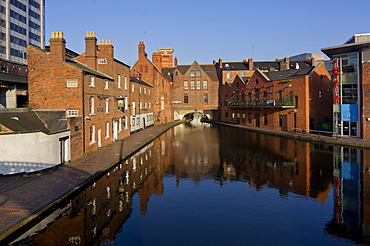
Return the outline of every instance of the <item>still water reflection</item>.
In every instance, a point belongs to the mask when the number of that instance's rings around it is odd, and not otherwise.
[[[235,245],[349,245],[370,243],[370,200],[370,195],[367,183],[369,179],[369,151],[329,146],[264,135],[226,127],[214,126],[207,124],[188,124],[175,127],[142,149],[137,153],[111,169],[74,198],[67,202],[28,233],[19,238],[13,245]]]

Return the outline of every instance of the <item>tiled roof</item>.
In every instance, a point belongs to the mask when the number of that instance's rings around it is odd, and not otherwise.
[[[264,72],[263,74],[272,81],[288,79],[296,77],[299,77],[309,75],[313,68],[312,66],[311,68],[295,69],[289,69],[280,71],[268,72]]]
[[[134,77],[130,77],[130,81],[133,82],[140,84],[145,86],[154,87],[154,86],[143,80],[139,78]]]
[[[66,63],[80,70],[93,75],[103,78],[107,79],[114,80],[113,78],[103,73],[93,69],[80,62],[73,60],[66,59]]]
[[[179,73],[183,75],[184,74],[190,69],[191,65],[178,65],[177,67],[171,68],[163,68],[162,71],[163,76],[167,78],[168,81],[172,81],[172,75],[175,69],[178,69]],[[210,78],[213,81],[218,81],[218,78],[215,65],[211,64],[202,64],[204,65],[199,65],[206,73]]]

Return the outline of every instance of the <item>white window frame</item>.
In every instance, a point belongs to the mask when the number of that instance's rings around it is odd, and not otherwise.
[[[109,98],[105,99],[105,114],[109,114],[109,99],[107,99]]]
[[[92,95],[89,99],[90,113],[90,115],[95,115],[95,104],[94,106],[95,102],[95,99]]]
[[[95,87],[95,76],[94,75],[90,75],[89,87]]]
[[[107,59],[98,59],[98,64],[107,64]]]
[[[108,133],[110,133],[109,122],[106,122],[105,125],[105,137],[106,139],[110,138],[110,134]]]
[[[124,76],[124,89],[127,90],[128,89],[127,86],[127,76]]]
[[[104,88],[105,90],[109,90],[109,82],[106,78],[104,81]]]
[[[90,128],[90,145],[94,144],[96,143],[95,138],[95,125],[91,125]]]
[[[67,88],[77,88],[78,86],[78,81],[77,79],[75,80],[66,80],[66,84]]]
[[[121,76],[122,75],[118,74],[117,82],[118,86],[118,89],[122,89],[121,84]]]
[[[67,117],[73,117],[78,116],[78,114],[79,110],[67,110]]]

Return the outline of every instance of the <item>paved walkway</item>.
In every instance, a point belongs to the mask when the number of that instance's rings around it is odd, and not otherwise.
[[[0,176],[0,246],[2,240],[18,229],[34,219],[57,203],[66,198],[79,188],[91,180],[123,159],[127,157],[166,131],[170,128],[182,123],[180,120],[176,122],[153,126],[138,132],[124,139],[103,147],[96,151],[90,153],[83,157],[72,162],[33,174],[17,175]]]

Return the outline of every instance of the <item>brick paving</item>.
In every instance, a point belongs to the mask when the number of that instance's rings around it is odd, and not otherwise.
[[[29,174],[0,176],[0,245],[2,240],[26,224],[39,216],[50,208],[70,195],[80,187],[97,177],[98,175],[132,154],[139,149],[172,127],[181,123],[181,121],[153,126],[138,132],[124,139],[103,147],[96,151],[89,153],[85,156],[69,163],[39,172]]]
[[[121,160],[127,157],[172,127],[183,122],[179,121],[171,123],[153,126],[132,135],[122,140],[115,142],[74,161],[69,163],[36,173],[20,175],[4,176],[0,176],[0,245],[2,240],[13,232],[34,219],[57,203],[66,198],[80,187],[97,177],[101,173],[107,170]],[[216,122],[212,122],[219,124],[272,135],[287,137],[304,140],[357,147],[370,148],[370,141],[364,141],[360,139],[350,138],[340,138],[321,136],[314,134],[295,133],[231,124]]]

